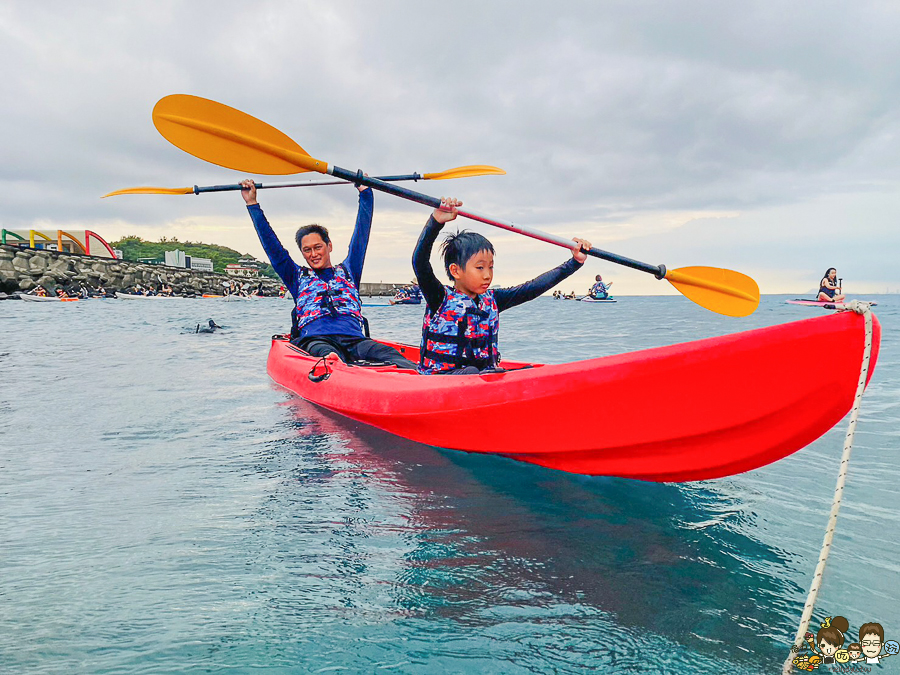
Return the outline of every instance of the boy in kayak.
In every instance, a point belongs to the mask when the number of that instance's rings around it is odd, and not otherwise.
[[[273,231],[256,199],[257,190],[252,179],[244,179],[241,191],[260,241],[273,267],[295,300],[295,307],[292,313],[291,343],[313,356],[323,357],[333,352],[346,363],[363,360],[387,362],[406,369],[415,369],[416,365],[404,357],[396,350],[365,337],[362,328],[361,300],[358,292],[371,226],[374,200],[371,188],[359,187],[359,210],[347,257],[340,265],[333,265],[330,257],[333,247],[327,229],[317,224],[300,227],[296,234],[296,241],[308,267],[299,266],[294,262]]]
[[[421,234],[413,255],[413,267],[427,305],[424,319],[419,368],[419,372],[425,374],[475,374],[496,370],[500,360],[498,346],[499,312],[536,298],[581,268],[591,244],[583,239],[572,239],[581,246],[572,250],[572,259],[530,281],[515,287],[492,290],[494,249],[490,241],[478,233],[463,231],[448,236],[442,246],[444,265],[453,286],[443,286],[436,277],[430,263],[430,256],[435,241],[443,225],[457,217],[457,209],[463,203],[453,198],[442,200],[442,206],[434,211]]]
[[[595,283],[591,288],[589,292],[589,296],[595,299],[608,299],[608,291],[613,282],[606,284],[602,281],[602,276],[598,274],[595,278]]]

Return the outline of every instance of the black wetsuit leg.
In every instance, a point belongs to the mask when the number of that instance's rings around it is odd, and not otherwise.
[[[332,337],[318,336],[313,336],[297,340],[292,340],[292,344],[305,351],[312,356],[319,357],[323,357],[333,352],[337,354],[342,361],[347,362],[352,360],[349,356],[343,345]]]
[[[416,364],[406,358],[397,350],[393,348],[379,343],[369,338],[362,339],[356,339],[355,343],[351,345],[345,343],[345,347],[350,354],[355,358],[370,361],[379,361],[389,363],[398,366],[399,368],[416,370]]]

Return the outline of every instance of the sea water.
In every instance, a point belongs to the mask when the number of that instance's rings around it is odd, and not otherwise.
[[[804,450],[764,468],[729,478],[680,485],[573,475],[497,458],[437,449],[404,440],[320,410],[271,383],[265,371],[270,337],[288,327],[290,301],[269,298],[240,302],[178,299],[151,301],[91,300],[74,303],[0,302],[0,671],[20,673],[375,673],[582,673],[771,673],[779,670],[796,631],[823,539],[848,418]],[[877,372],[865,395],[841,515],[811,629],[835,614],[849,618],[852,634],[864,621],[880,622],[888,640],[900,638],[898,496],[900,433],[900,296],[879,296],[876,311],[884,327]],[[501,347],[509,359],[563,362],[714,336],[823,314],[827,310],[786,305],[782,296],[766,296],[755,315],[740,320],[714,315],[680,297],[622,297],[618,304],[588,304],[543,298],[504,313]],[[422,306],[366,307],[374,336],[417,343]],[[603,397],[592,419],[559,418],[560,434],[603,434]],[[226,328],[213,334],[195,333],[210,317]],[[884,661],[885,669],[900,671],[900,657]],[[822,344],[822,368],[828,368],[829,347]]]

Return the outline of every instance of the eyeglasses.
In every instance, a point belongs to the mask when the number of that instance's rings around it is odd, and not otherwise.
[[[878,646],[881,644],[881,640],[868,640],[866,641],[862,641],[861,644],[863,646]]]

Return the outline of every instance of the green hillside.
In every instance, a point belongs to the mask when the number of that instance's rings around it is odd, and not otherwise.
[[[243,254],[233,249],[224,246],[187,241],[182,242],[176,237],[169,238],[163,237],[157,242],[146,241],[137,236],[126,236],[119,240],[110,243],[111,247],[122,251],[124,260],[137,261],[141,259],[164,263],[166,251],[179,250],[192,257],[205,258],[212,260],[215,272],[223,273],[227,264],[237,263],[241,258],[254,258],[249,254]],[[278,278],[271,265],[266,262],[260,271],[265,277]]]

